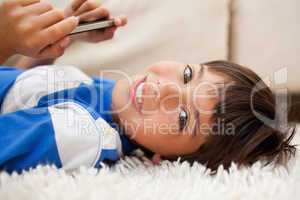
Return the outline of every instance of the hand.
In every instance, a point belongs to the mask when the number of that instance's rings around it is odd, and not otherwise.
[[[104,20],[107,19],[111,19],[109,11],[94,1],[90,0],[73,0],[71,4],[65,9],[65,16],[75,16],[79,17],[80,22],[89,22],[102,19]],[[100,30],[90,31],[74,35],[72,38],[74,40],[80,40],[88,42],[95,43],[99,42],[113,38],[115,32],[118,27],[125,26],[127,22],[127,18],[125,16],[122,16],[114,18],[115,24],[115,26],[113,27],[108,28]]]
[[[20,54],[36,58],[54,58],[62,55],[69,42],[69,38],[65,36],[73,31],[78,24],[79,19],[75,17],[65,18],[64,12],[55,9],[49,4],[45,2],[40,2],[40,0],[6,0],[2,3],[0,3],[0,36],[1,40],[0,47],[0,57],[8,57],[14,54]]]

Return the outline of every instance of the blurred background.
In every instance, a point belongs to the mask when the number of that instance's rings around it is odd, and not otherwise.
[[[250,67],[268,82],[274,90],[287,91],[287,101],[290,121],[300,121],[300,70],[299,66],[300,60],[300,0],[294,0],[187,0],[183,1],[175,0],[102,0],[101,3],[111,11],[113,15],[126,14],[129,20],[128,25],[117,32],[114,39],[98,44],[75,43],[66,51],[65,55],[58,59],[56,64],[73,65],[78,67],[90,74],[99,74],[99,70],[118,69],[130,74],[134,74],[144,70],[148,65],[161,60],[176,60],[188,63],[199,63],[217,59],[226,59]],[[63,8],[70,0],[47,0],[59,8]],[[7,63],[12,65],[16,57]]]

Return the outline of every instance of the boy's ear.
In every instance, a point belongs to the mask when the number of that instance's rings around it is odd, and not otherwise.
[[[153,159],[151,159],[154,164],[156,165],[160,164],[161,160],[161,155],[156,153],[155,153],[152,158]]]

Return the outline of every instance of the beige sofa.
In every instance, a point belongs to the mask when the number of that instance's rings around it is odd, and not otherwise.
[[[272,83],[274,87],[286,87],[291,91],[300,91],[300,80],[298,76],[300,70],[297,66],[300,62],[300,38],[300,15],[299,11],[300,5],[300,0],[288,0],[284,1],[276,0],[188,0],[184,1],[174,0],[102,0],[103,5],[109,8],[114,15],[125,14],[130,18],[128,26],[118,31],[114,39],[100,44],[88,44],[78,43],[71,46],[67,51],[65,55],[57,60],[57,64],[71,64],[79,67],[91,74],[97,74],[99,70],[114,69],[120,69],[129,73],[134,73],[144,70],[147,65],[160,60],[177,60],[189,63],[197,63],[217,59],[228,59],[249,66]],[[69,0],[49,0],[58,7],[63,7]]]
[[[288,0],[284,1],[278,0],[253,0],[249,1],[245,0],[234,0],[233,6],[232,25],[232,39],[230,51],[231,51],[231,60],[249,65],[257,72],[264,76],[270,75],[274,77],[282,75],[281,80],[275,81],[275,84],[279,84],[284,87],[285,85],[292,91],[300,91],[300,81],[299,77],[300,73],[300,14],[299,10],[300,6],[300,0]],[[287,84],[284,83],[285,78]]]

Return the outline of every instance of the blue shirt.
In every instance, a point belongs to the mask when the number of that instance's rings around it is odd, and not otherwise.
[[[111,110],[112,91],[116,82],[111,80],[97,77],[91,78],[79,70],[73,67],[63,66],[56,67],[50,66],[42,66],[30,70],[24,71],[12,68],[0,67],[0,74],[0,170],[6,170],[9,172],[26,170],[41,164],[53,164],[60,168],[71,169],[75,169],[80,166],[95,167],[100,167],[100,163],[106,160],[115,161],[119,159],[122,155],[130,153],[135,147],[113,122]]]

